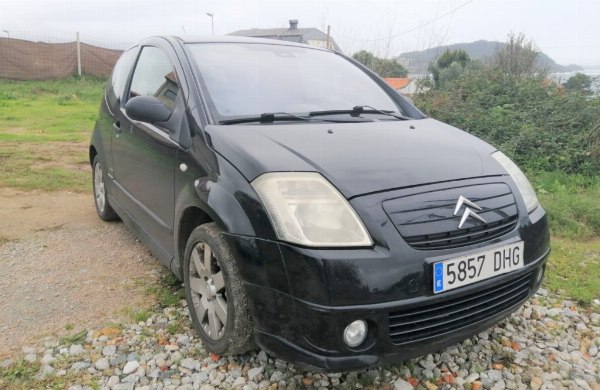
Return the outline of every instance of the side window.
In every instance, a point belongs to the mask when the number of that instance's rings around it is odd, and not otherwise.
[[[175,101],[179,91],[178,81],[175,73],[165,53],[155,47],[148,46],[143,48],[138,60],[133,76],[129,93],[129,98],[140,96],[152,96],[156,97],[172,110],[175,106]]]
[[[118,102],[120,98],[122,98],[123,94],[131,68],[135,60],[136,49],[133,48],[123,53],[116,63],[113,70],[110,82],[112,87],[108,89],[107,97],[110,105],[114,107]]]

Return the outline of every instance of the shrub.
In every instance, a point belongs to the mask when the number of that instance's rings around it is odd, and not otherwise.
[[[481,66],[469,66],[455,79],[444,83],[441,89],[432,89],[419,94],[414,99],[416,104],[431,117],[447,122],[482,138],[510,156],[525,169],[536,171],[559,171],[592,175],[600,175],[600,99],[579,91],[566,90],[547,79],[545,73],[531,74],[511,74],[494,65]]]

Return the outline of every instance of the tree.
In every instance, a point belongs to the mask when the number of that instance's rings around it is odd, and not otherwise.
[[[352,58],[364,65],[376,73],[381,77],[407,77],[408,72],[400,63],[393,59],[388,59],[376,57],[374,54],[365,50],[362,50],[353,54]]]
[[[504,73],[516,76],[532,75],[538,73],[542,73],[546,70],[541,68],[535,63],[540,51],[532,40],[526,40],[524,33],[517,34],[519,35],[511,34],[508,37],[508,41],[497,51],[493,61],[493,64]]]
[[[567,90],[581,92],[587,94],[592,94],[591,88],[592,84],[592,77],[579,72],[569,78],[563,85]]]
[[[440,88],[442,81],[449,81],[458,78],[464,69],[470,62],[471,60],[468,54],[463,50],[452,51],[448,50],[440,56],[428,67],[431,74],[436,88]]]

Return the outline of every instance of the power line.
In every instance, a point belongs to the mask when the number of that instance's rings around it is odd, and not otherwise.
[[[355,40],[353,41],[371,42],[383,40],[392,39],[400,36],[414,31],[429,25],[453,13],[463,7],[474,1],[475,0],[469,0],[457,7],[427,22],[415,27],[397,34],[392,35],[384,37],[369,39],[360,39],[356,38],[344,37],[346,39]]]

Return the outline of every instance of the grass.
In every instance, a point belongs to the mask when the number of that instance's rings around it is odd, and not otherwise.
[[[139,323],[140,322],[145,322],[150,318],[152,313],[149,311],[144,309],[133,313],[133,317],[132,315],[134,321]]]
[[[167,327],[167,332],[172,335],[178,334],[184,332],[185,328],[182,323],[178,320],[174,320],[168,324]]]
[[[45,389],[60,390],[68,388],[75,383],[95,389],[100,389],[98,381],[90,375],[82,372],[78,373],[72,373],[70,372],[63,376],[59,376],[52,374],[45,376],[41,374],[39,362],[30,363],[22,359],[19,359],[1,371],[0,372],[0,389],[15,390],[38,389]],[[71,357],[60,357],[51,365],[56,370],[64,369],[67,370],[76,359]]]
[[[59,342],[64,345],[79,344],[83,343],[85,340],[87,336],[87,330],[83,330],[79,332],[72,335],[62,337]]]
[[[92,78],[72,78],[64,80],[19,82],[0,80],[0,185],[30,190],[56,190],[89,191],[91,186],[87,158],[89,138],[95,122],[102,93],[104,81]]]
[[[584,242],[579,242],[567,239],[555,237],[552,241],[552,253],[546,269],[545,280],[545,286],[552,290],[559,293],[576,299],[584,306],[589,305],[591,301],[600,297],[600,239]]]
[[[146,293],[154,296],[161,307],[167,307],[179,305],[180,300],[185,299],[185,292],[180,281],[171,273],[166,273],[156,285],[148,286],[146,288]]]
[[[22,382],[27,381],[31,379],[36,375],[40,368],[39,362],[32,363],[28,362],[23,359],[19,359],[13,364],[6,368],[0,380],[6,381],[8,383],[18,384]]]
[[[530,175],[539,197],[540,201],[547,212],[553,236],[581,241],[593,239],[600,236],[600,176],[590,177],[579,175],[567,175],[561,172],[543,172],[534,175]]]
[[[104,81],[93,78],[70,78],[62,80],[40,81],[14,81],[0,80],[0,130],[0,141],[32,142],[47,141],[86,141],[95,121],[101,99]]]
[[[588,305],[595,299],[600,298],[600,176],[590,177],[579,175],[567,175],[561,172],[541,172],[530,176],[539,198],[548,215],[552,237],[551,245],[552,250],[548,263],[545,278],[544,286],[555,292],[574,298],[582,305]]]

